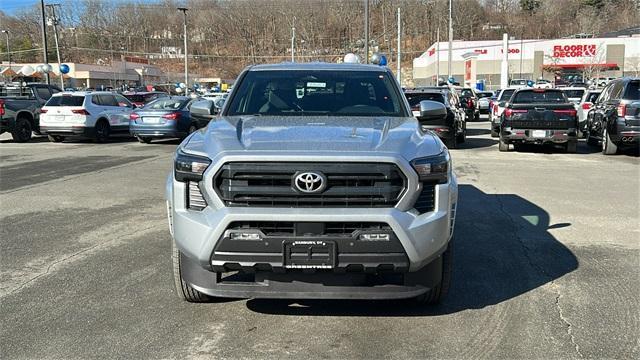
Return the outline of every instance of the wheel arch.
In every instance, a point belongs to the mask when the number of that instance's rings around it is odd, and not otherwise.
[[[17,122],[18,119],[25,118],[31,123],[33,129],[34,127],[35,129],[35,119],[34,115],[30,112],[26,110],[22,110],[17,112],[15,118]]]

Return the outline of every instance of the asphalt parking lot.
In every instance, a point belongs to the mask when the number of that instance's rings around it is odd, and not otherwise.
[[[414,308],[403,302],[224,300],[207,304],[185,304],[175,297],[171,272],[170,241],[163,198],[164,182],[177,141],[165,141],[147,145],[128,140],[97,144],[87,141],[52,144],[42,138],[26,144],[15,144],[4,134],[0,140],[0,359],[36,358],[318,358],[564,358],[640,358],[640,208],[640,160],[635,153],[606,157],[580,142],[577,155],[546,149],[499,153],[496,140],[489,137],[488,122],[470,123],[469,138],[462,149],[451,151],[461,186],[456,233],[452,290],[444,304],[431,308]]]

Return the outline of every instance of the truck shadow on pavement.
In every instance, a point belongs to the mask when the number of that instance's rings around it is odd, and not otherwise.
[[[479,309],[498,304],[540,287],[577,269],[579,264],[573,253],[553,236],[549,231],[567,231],[571,224],[567,223],[549,224],[549,215],[543,208],[515,194],[487,194],[472,185],[461,185],[454,243],[453,276],[449,294],[442,304],[435,306],[410,306],[411,301],[292,300],[248,300],[247,307],[252,311],[269,314],[323,316],[435,316],[451,314],[470,309]]]

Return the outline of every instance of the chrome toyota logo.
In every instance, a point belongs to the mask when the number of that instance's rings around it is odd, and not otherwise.
[[[318,193],[324,190],[326,186],[327,179],[322,173],[316,172],[302,172],[295,175],[293,183],[296,189],[301,192],[306,193]]]

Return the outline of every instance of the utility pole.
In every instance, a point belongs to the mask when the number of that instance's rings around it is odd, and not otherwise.
[[[45,64],[48,64],[48,48],[47,43],[46,24],[45,7],[44,0],[40,0],[41,14],[41,28],[43,43],[43,53],[44,57],[43,60]],[[50,84],[50,80],[48,72],[44,74],[46,79],[47,84]]]
[[[402,86],[401,69],[401,9],[399,6],[397,9],[397,77],[398,81]]]
[[[295,51],[295,30],[296,32],[295,26],[292,26],[291,31],[292,31],[291,42],[291,62],[295,62],[295,57],[294,59]]]
[[[448,23],[449,27],[448,32],[449,32],[448,37],[449,35],[448,44],[448,73],[447,82],[452,76],[452,50],[453,34],[452,13],[452,0],[449,0],[449,19]]]
[[[47,4],[46,6],[51,9],[52,19],[52,24],[54,28],[54,36],[56,48],[57,60],[58,66],[58,70],[60,74],[61,89],[64,89],[64,82],[63,75],[60,69],[61,63],[60,51],[59,47],[58,32],[57,30],[58,20],[56,16],[55,9],[56,6],[60,6],[60,4]]]
[[[504,32],[503,37],[503,49],[501,67],[501,74],[500,87],[504,89],[504,88],[508,87],[509,77],[508,50],[508,34]]]
[[[369,0],[364,0],[364,5],[365,19],[364,28],[365,44],[364,48],[365,56],[364,54],[365,59],[365,63],[368,64],[369,62]]]
[[[7,52],[8,62],[9,70],[11,67],[11,55],[9,37],[9,30],[2,30],[1,32],[5,34],[6,36],[6,42]]]
[[[437,29],[436,50],[436,86],[439,86],[440,80],[440,44],[439,46],[440,38],[440,29],[439,25]]]
[[[179,7],[178,10],[183,12],[184,18],[184,79],[186,88],[185,89],[185,94],[187,94],[188,84],[188,61],[187,38],[187,14],[188,8],[183,7]]]

